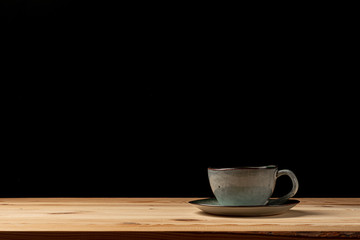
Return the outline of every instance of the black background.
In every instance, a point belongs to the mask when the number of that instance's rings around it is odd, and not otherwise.
[[[269,6],[221,6],[217,4],[195,5],[140,3],[130,5],[55,0],[51,1],[10,1],[1,3],[1,15],[4,19],[3,34],[5,42],[3,46],[2,82],[11,84],[2,87],[2,106],[1,197],[61,196],[68,197],[112,197],[189,196],[198,197],[211,196],[207,175],[207,167],[276,164],[282,169],[287,168],[294,171],[301,183],[297,197],[360,197],[358,186],[358,91],[355,80],[359,79],[356,41],[354,31],[350,24],[355,17],[350,13],[341,15],[342,11],[338,6]],[[278,197],[290,189],[290,180],[280,177],[275,193]]]

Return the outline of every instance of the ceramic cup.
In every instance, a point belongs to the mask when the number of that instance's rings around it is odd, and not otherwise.
[[[265,205],[269,203],[274,204],[280,204],[286,202],[291,197],[295,195],[299,186],[298,181],[294,173],[289,170],[278,170],[278,167],[274,165],[268,165],[270,166],[250,167],[224,168],[208,168],[208,174],[211,188],[220,205],[229,206],[252,206]],[[284,196],[277,199],[270,199],[275,187],[276,179],[282,175],[286,175],[290,177],[292,181],[292,188],[290,192]]]

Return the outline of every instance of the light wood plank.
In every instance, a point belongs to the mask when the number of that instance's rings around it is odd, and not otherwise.
[[[360,198],[314,198],[298,199],[302,202],[291,210],[284,214],[265,217],[233,217],[213,216],[204,213],[187,203],[195,198],[7,198],[1,198],[0,203],[0,236],[4,237],[6,233],[8,237],[31,232],[40,234],[38,240],[44,234],[55,233],[70,234],[81,233],[96,236],[87,233],[96,233],[101,234],[106,233],[110,236],[118,238],[122,231],[122,236],[136,234],[141,233],[145,236],[167,232],[168,236],[176,236],[183,234],[193,234],[193,240],[198,236],[196,232],[209,234],[213,233],[222,234],[217,237],[233,236],[235,234],[251,238],[257,234],[264,235],[268,237],[275,236],[285,238],[307,236],[320,237],[338,236],[339,239],[349,237],[355,238],[360,237]]]

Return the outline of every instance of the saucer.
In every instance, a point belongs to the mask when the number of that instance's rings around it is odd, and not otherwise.
[[[301,201],[292,199],[282,204],[273,204],[269,203],[268,205],[254,206],[221,206],[215,198],[209,198],[207,199],[203,199],[191,201],[189,203],[194,205],[201,210],[207,213],[212,214],[218,215],[239,216],[264,216],[275,215],[283,213],[287,211],[297,205]]]

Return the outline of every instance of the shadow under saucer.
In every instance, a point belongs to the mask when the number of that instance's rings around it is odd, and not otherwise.
[[[302,210],[289,210],[289,211],[275,215],[270,215],[264,216],[266,215],[260,216],[247,216],[241,215],[243,216],[237,215],[225,215],[213,214],[202,211],[199,211],[195,213],[202,216],[216,217],[219,218],[240,218],[238,217],[253,218],[259,219],[264,218],[264,219],[279,218],[294,218],[306,216],[323,215],[317,212]]]

